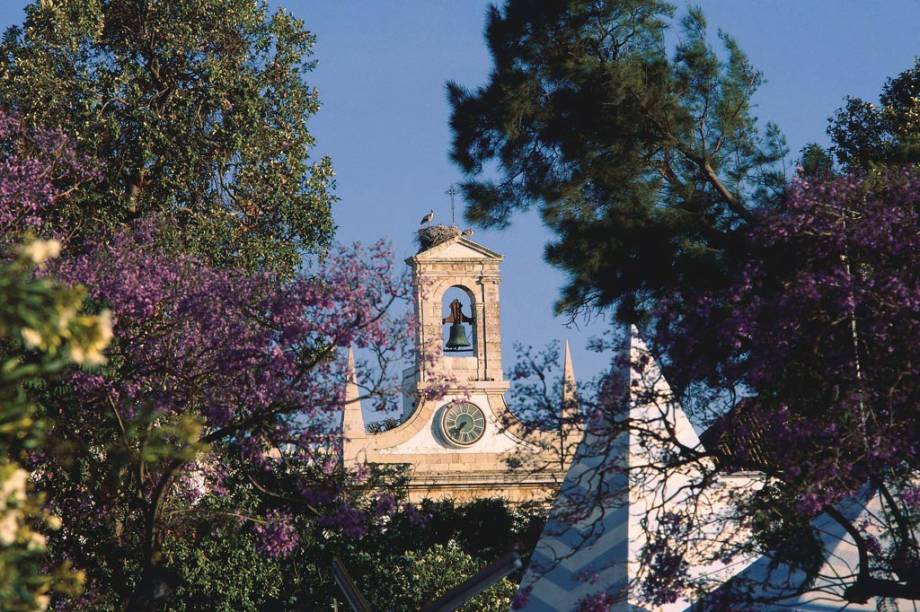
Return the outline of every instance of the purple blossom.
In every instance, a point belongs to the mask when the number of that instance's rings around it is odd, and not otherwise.
[[[376,498],[373,505],[374,513],[380,516],[388,516],[393,514],[396,509],[396,498],[391,494],[382,494]]]
[[[901,499],[907,506],[916,510],[920,510],[920,487],[912,486],[904,489],[901,494]]]
[[[757,211],[754,222],[738,230],[748,247],[730,282],[720,286],[694,285],[657,301],[653,308],[655,350],[667,359],[669,377],[715,426],[708,433],[725,445],[707,447],[725,469],[753,469],[767,473],[774,483],[768,488],[777,511],[810,518],[871,485],[900,492],[901,512],[915,520],[920,494],[906,483],[916,482],[920,443],[920,290],[920,170],[904,167],[878,171],[870,176],[844,176],[826,182],[794,183],[783,200]],[[679,572],[679,560],[663,547],[645,558],[657,581],[649,593],[664,599]],[[885,557],[897,549],[867,533],[862,536],[874,568],[898,562]],[[894,539],[901,536],[898,525],[884,526]],[[737,511],[745,513],[747,500],[738,500]]]
[[[528,585],[517,592],[511,602],[511,609],[516,610],[523,609],[527,604],[532,591],[532,585]]]
[[[26,128],[18,118],[0,110],[0,149],[4,150],[0,164],[0,230],[8,239],[27,229],[35,229],[51,216],[57,203],[66,196],[55,184],[65,182],[74,187],[85,181],[93,180],[96,176],[88,161],[80,158],[76,153],[73,144],[67,136],[59,131]],[[60,233],[62,228],[54,227],[49,229]]]
[[[273,511],[267,515],[265,523],[256,525],[253,529],[259,538],[258,547],[261,552],[270,558],[283,558],[289,556],[296,548],[299,540],[297,533],[292,524],[292,517],[279,511]]]
[[[407,505],[405,509],[406,516],[411,524],[418,527],[423,527],[427,525],[431,518],[431,515],[420,511],[415,505]]]
[[[601,592],[583,598],[578,604],[577,612],[608,612],[617,600],[612,595],[605,592]]]
[[[303,275],[290,279],[232,269],[215,269],[192,257],[165,252],[155,219],[148,219],[125,231],[83,245],[83,251],[69,251],[47,272],[88,288],[92,302],[112,309],[115,338],[104,370],[68,372],[70,395],[50,398],[49,406],[70,418],[59,421],[55,434],[78,442],[79,448],[116,448],[120,463],[112,465],[143,477],[126,479],[123,499],[112,495],[104,478],[73,483],[57,456],[36,453],[34,460],[53,511],[67,518],[68,542],[79,542],[87,530],[104,529],[115,505],[146,510],[157,492],[191,501],[203,494],[224,495],[233,484],[251,478],[266,485],[304,492],[304,499],[325,515],[325,524],[356,538],[365,533],[371,520],[347,487],[352,476],[337,468],[337,460],[325,461],[334,452],[346,378],[344,349],[350,345],[368,347],[367,354],[380,358],[379,368],[358,372],[372,381],[372,392],[393,405],[399,397],[399,379],[386,366],[409,355],[411,331],[393,306],[410,295],[404,276],[394,274],[389,248],[385,244],[341,246],[319,261],[307,262]],[[288,515],[279,511],[255,529],[260,538],[259,550],[270,556],[288,556],[298,541]],[[167,521],[195,520],[195,515],[161,513],[159,531],[176,527]],[[278,480],[279,470],[293,465],[303,468]]]
[[[316,519],[318,523],[321,527],[340,529],[346,537],[357,538],[366,535],[368,527],[368,517],[366,513],[348,504],[343,503],[332,511]]]
[[[75,386],[85,402],[115,400],[123,418],[179,415],[197,406],[210,432],[226,431],[242,433],[239,447],[252,460],[261,463],[274,446],[296,443],[307,449],[330,433],[318,425],[341,409],[345,363],[335,359],[316,359],[316,355],[351,345],[374,347],[375,353],[394,360],[403,355],[409,334],[402,321],[385,313],[391,303],[405,296],[406,285],[390,275],[389,252],[384,245],[346,248],[314,266],[311,276],[284,283],[267,275],[212,269],[187,256],[171,257],[157,253],[155,229],[148,222],[88,249],[83,255],[62,262],[57,271],[64,279],[90,286],[93,297],[111,307],[116,336],[115,361],[127,366],[108,379],[75,372]],[[271,421],[255,437],[239,424]],[[395,381],[384,397],[396,402]],[[329,473],[336,468],[333,460],[322,469]]]

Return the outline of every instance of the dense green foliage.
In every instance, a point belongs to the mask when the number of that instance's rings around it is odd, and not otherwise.
[[[408,551],[402,558],[388,559],[386,565],[378,567],[373,583],[376,587],[371,595],[381,609],[404,610],[419,609],[454,586],[464,581],[481,569],[483,563],[463,551],[457,541],[451,540],[444,544],[436,544],[426,551]],[[466,612],[502,612],[508,609],[516,590],[516,584],[505,578],[485,592],[472,599],[459,610]]]
[[[302,79],[314,64],[309,60],[314,39],[301,22],[282,10],[270,15],[264,0],[58,0],[54,2],[36,1],[27,7],[24,25],[8,29],[0,46],[0,105],[29,124],[61,129],[77,143],[78,152],[98,160],[101,178],[55,211],[57,227],[79,237],[155,212],[174,226],[174,246],[202,256],[219,265],[231,264],[291,271],[298,265],[302,252],[323,249],[334,231],[330,214],[332,170],[330,159],[308,160],[313,141],[305,122],[320,108],[316,93]]]
[[[333,557],[340,558],[370,602],[380,610],[415,610],[471,576],[481,568],[514,548],[529,552],[539,535],[545,513],[537,508],[509,506],[500,500],[484,500],[463,505],[447,502],[423,504],[416,512],[399,511],[379,520],[363,537],[355,538],[335,529],[325,529],[309,511],[296,517],[299,545],[287,559],[270,559],[257,550],[257,539],[246,524],[264,514],[263,502],[250,487],[238,486],[230,495],[234,500],[210,495],[199,501],[204,519],[192,530],[174,536],[163,546],[168,564],[180,577],[179,586],[169,608],[176,610],[306,610],[329,609],[334,599],[344,606],[344,599],[333,581],[330,570]],[[510,576],[471,603],[464,610],[507,610],[519,576]],[[232,509],[249,505],[249,515]]]
[[[786,150],[776,126],[760,129],[751,112],[750,98],[762,81],[734,39],[720,31],[721,53],[710,47],[703,13],[693,8],[680,22],[679,43],[669,51],[665,37],[675,10],[660,0],[510,0],[489,11],[486,38],[495,64],[487,84],[472,92],[455,83],[448,85],[454,136],[452,157],[469,177],[464,186],[469,220],[487,226],[506,226],[513,211],[536,205],[557,238],[546,251],[547,259],[569,273],[569,283],[557,307],[570,311],[619,301],[621,314],[631,318],[646,297],[665,294],[687,283],[718,282],[740,247],[736,232],[748,222],[757,206],[783,190],[784,178],[777,164]]]
[[[449,502],[425,502],[414,512],[395,514],[390,521],[359,541],[334,536],[318,546],[319,551],[310,551],[310,558],[319,559],[326,555],[337,554],[344,562],[369,600],[380,609],[417,609],[511,550],[531,551],[539,536],[545,516],[541,508],[510,506],[501,500],[491,499],[464,504]],[[504,580],[474,602],[470,610],[508,609],[518,576],[511,575],[515,582]],[[317,599],[312,602],[318,604],[329,600]],[[334,589],[328,596],[339,596]]]
[[[830,178],[834,175],[834,168],[833,159],[829,153],[822,147],[815,143],[810,143],[801,150],[798,171],[799,176],[811,179],[826,180]]]
[[[882,89],[879,106],[856,97],[847,97],[845,106],[837,110],[830,119],[827,131],[833,142],[832,151],[840,165],[846,170],[852,172],[863,172],[878,164],[915,163],[920,162],[920,57],[913,66],[893,78],[887,80]]]
[[[257,549],[257,536],[246,525],[245,514],[238,511],[240,507],[251,509],[251,516],[258,520],[258,499],[250,488],[240,486],[227,496],[206,496],[197,503],[202,518],[182,532],[172,534],[164,546],[167,565],[175,571],[179,578],[175,597],[169,604],[170,609],[179,611],[210,610],[231,612],[238,610],[258,610],[266,604],[277,603],[284,578],[302,571],[302,566],[289,560],[269,559]]]

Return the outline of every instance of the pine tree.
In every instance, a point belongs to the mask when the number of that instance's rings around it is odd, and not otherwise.
[[[572,311],[619,302],[621,315],[634,319],[647,298],[669,293],[683,284],[718,283],[733,252],[745,247],[737,232],[751,222],[759,205],[783,190],[784,178],[776,163],[785,155],[784,140],[774,125],[759,130],[749,99],[762,81],[734,39],[720,31],[721,53],[709,46],[704,15],[694,8],[680,21],[679,41],[671,53],[665,40],[675,9],[661,0],[508,0],[501,9],[494,7],[488,12],[486,36],[495,64],[488,83],[472,92],[455,83],[448,84],[454,136],[452,157],[469,177],[463,188],[469,204],[467,218],[484,226],[506,226],[514,210],[536,206],[557,238],[546,250],[547,259],[569,273],[569,283],[557,308]]]

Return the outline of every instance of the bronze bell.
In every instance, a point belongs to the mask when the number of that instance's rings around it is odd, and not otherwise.
[[[462,323],[458,322],[451,325],[448,339],[445,350],[448,351],[463,351],[471,349],[471,345],[466,335],[465,327]]]

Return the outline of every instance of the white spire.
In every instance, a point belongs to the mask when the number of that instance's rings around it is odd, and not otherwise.
[[[356,371],[353,350],[349,346],[347,361],[342,428],[343,438],[343,460],[346,467],[354,466],[366,445],[366,431],[361,406],[359,399],[360,393],[356,380]]]
[[[602,592],[619,593],[625,598],[612,609],[625,611],[636,600],[629,590],[637,576],[637,560],[645,540],[641,521],[663,490],[672,491],[683,482],[683,475],[664,481],[646,477],[642,482],[635,482],[630,468],[651,464],[672,433],[682,443],[693,447],[698,440],[689,420],[673,399],[670,389],[638,334],[631,329],[624,349],[629,358],[623,369],[612,374],[618,378],[610,388],[629,391],[623,400],[612,399],[601,415],[593,416],[552,508],[548,521],[520,587],[531,589],[525,611],[573,610],[583,598]],[[570,351],[566,345],[563,370],[564,380],[574,382]],[[621,425],[625,422],[641,424],[627,429]]]
[[[564,344],[563,365],[563,386],[562,391],[563,415],[573,410],[577,416],[578,408],[576,403],[577,395],[576,381],[569,343],[567,339]]]
[[[583,430],[580,415],[580,406],[578,401],[577,386],[569,343],[566,339],[564,346],[562,376],[561,405],[560,415],[561,419],[560,438],[560,459],[564,467],[568,466],[581,439]]]

